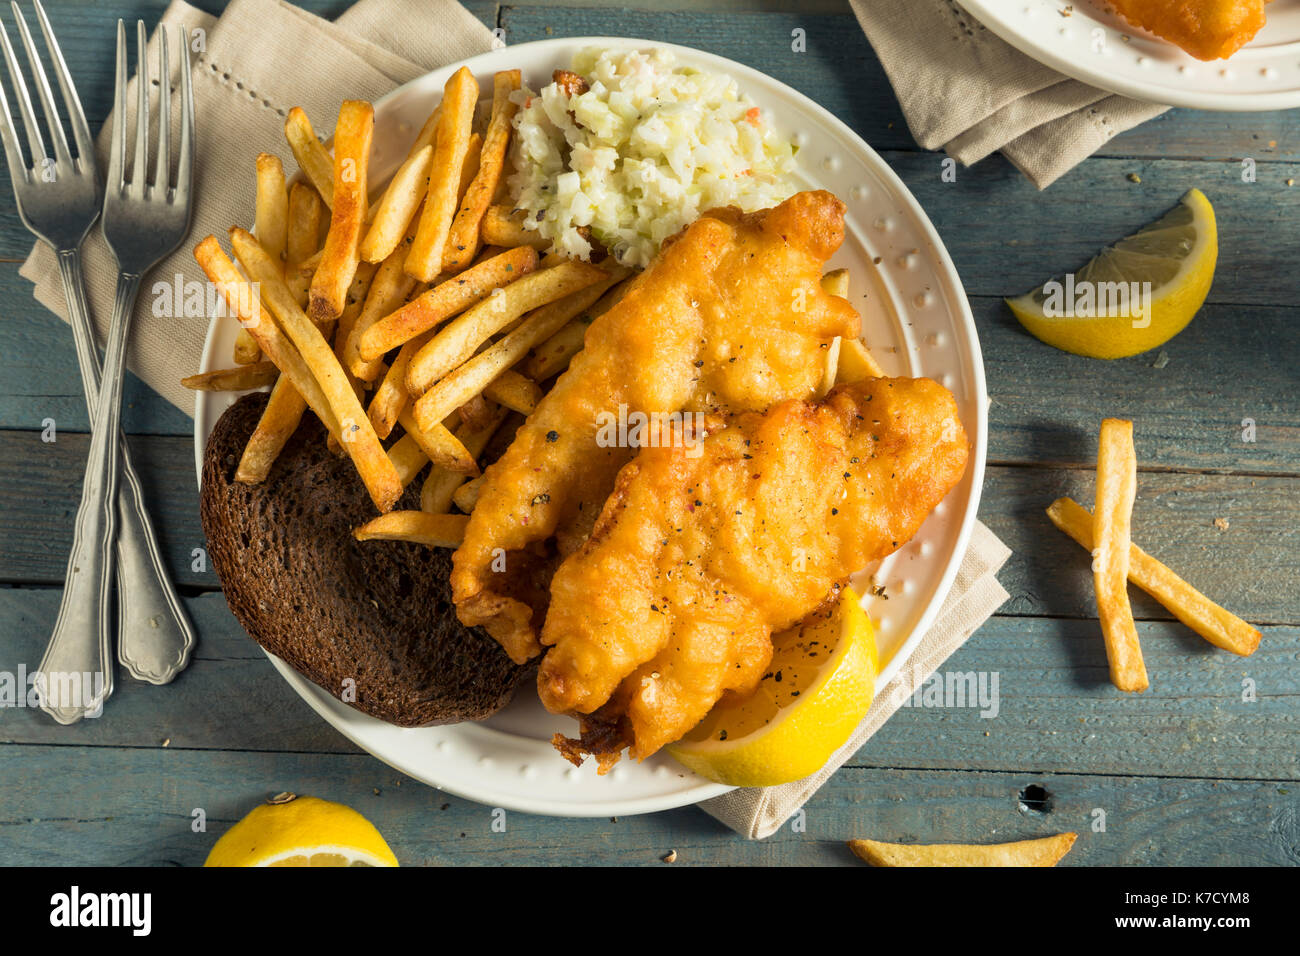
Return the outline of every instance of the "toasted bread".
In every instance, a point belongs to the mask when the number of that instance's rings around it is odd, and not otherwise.
[[[201,494],[201,515],[211,558],[232,612],[253,640],[331,694],[363,712],[400,726],[411,727],[483,719],[506,705],[529,670],[515,665],[484,631],[460,624],[449,596],[450,553],[413,544],[354,540],[351,529],[374,515],[374,507],[350,460],[328,450],[325,429],[308,414],[261,485],[247,485],[233,481],[238,460],[267,400],[264,393],[242,397],[219,420],[206,447]],[[417,480],[397,507],[418,508],[419,484]]]

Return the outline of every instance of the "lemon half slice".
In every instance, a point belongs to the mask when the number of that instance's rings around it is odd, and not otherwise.
[[[755,692],[744,699],[721,701],[684,739],[666,748],[681,763],[708,779],[736,786],[754,787],[779,785],[806,777],[820,769],[851,735],[871,706],[878,661],[874,631],[855,591],[846,587],[830,610],[792,630],[773,636],[773,660]]]
[[[1018,320],[1035,338],[1064,351],[1095,358],[1113,359],[1131,356],[1163,344],[1186,327],[1204,302],[1212,283],[1218,254],[1217,229],[1213,207],[1203,193],[1193,188],[1182,197],[1180,204],[1156,222],[1106,248],[1075,274],[1055,279],[1022,296],[1005,300]]]
[[[398,861],[378,830],[358,812],[341,804],[304,796],[258,806],[237,823],[216,842],[204,865],[210,867],[334,867],[357,866],[398,867]]]

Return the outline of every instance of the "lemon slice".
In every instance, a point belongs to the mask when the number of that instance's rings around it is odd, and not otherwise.
[[[684,739],[666,748],[680,763],[709,779],[735,786],[754,787],[779,785],[806,777],[820,769],[851,735],[871,705],[878,660],[873,628],[853,589],[845,588],[831,609],[799,627],[773,636],[774,653],[768,671],[753,694],[740,700],[720,702]]]
[[[205,863],[208,867],[264,867],[277,866],[332,867],[359,866],[395,867],[400,864],[376,828],[358,812],[346,806],[312,797],[291,797],[286,801],[276,801],[258,806],[221,837],[211,851]]]
[[[1089,357],[1111,359],[1131,356],[1161,345],[1186,327],[1203,303],[1212,284],[1218,252],[1216,219],[1212,205],[1202,192],[1193,188],[1182,197],[1180,204],[1155,223],[1105,249],[1074,275],[1055,279],[1022,296],[1005,300],[1019,321],[1035,338],[1064,351]]]

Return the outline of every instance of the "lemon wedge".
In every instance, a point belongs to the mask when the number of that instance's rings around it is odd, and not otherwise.
[[[1045,343],[1068,352],[1095,358],[1113,359],[1131,356],[1159,346],[1184,329],[1201,307],[1212,284],[1218,254],[1217,229],[1213,206],[1201,191],[1192,188],[1172,211],[1134,234],[1106,248],[1075,274],[1055,279],[1020,297],[1005,300],[1026,331]]]
[[[255,808],[221,837],[213,847],[204,865],[210,867],[340,867],[355,866],[398,867],[398,861],[377,829],[357,811],[341,804],[305,796],[273,801]]]
[[[779,785],[806,777],[820,769],[851,735],[871,705],[878,662],[874,630],[853,589],[846,587],[830,609],[796,628],[773,636],[773,657],[766,674],[753,694],[742,699],[721,701],[684,739],[666,748],[680,763],[706,778],[735,786],[755,787]]]

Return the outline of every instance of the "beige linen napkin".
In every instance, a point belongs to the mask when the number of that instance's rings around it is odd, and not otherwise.
[[[284,116],[292,106],[302,106],[323,135],[331,130],[343,99],[374,99],[439,66],[488,51],[498,44],[491,31],[453,0],[361,0],[332,23],[279,0],[233,0],[218,20],[181,0],[173,0],[160,21],[171,31],[173,88],[179,83],[179,62],[174,52],[177,27],[190,30],[196,118],[196,145],[194,225],[187,243],[145,277],[128,350],[128,366],[156,391],[187,414],[193,414],[194,396],[180,385],[180,379],[197,371],[208,324],[207,316],[178,318],[153,316],[155,283],[207,283],[191,252],[200,239],[214,233],[224,245],[230,225],[253,226],[254,164],[258,151],[276,152],[290,171],[298,168],[284,139]],[[83,247],[88,294],[101,342],[106,340],[116,277],[114,261],[97,226]],[[39,243],[19,271],[35,284],[35,298],[66,321],[66,310],[55,254]],[[96,143],[100,168],[106,170],[110,128],[107,122]],[[157,31],[149,42],[151,67],[157,75]],[[125,100],[135,102],[134,79]],[[178,96],[173,117],[179,122]]]
[[[203,50],[194,54],[193,69],[197,122],[195,226],[189,242],[148,276],[133,330],[129,363],[144,381],[188,414],[194,398],[178,381],[197,369],[208,322],[206,316],[183,319],[161,318],[152,315],[150,288],[155,281],[205,281],[192,256],[192,245],[210,233],[223,239],[230,224],[252,225],[254,158],[261,149],[277,151],[289,170],[297,167],[283,139],[284,115],[298,104],[327,132],[344,98],[375,98],[437,66],[484,52],[496,44],[492,33],[452,0],[361,0],[332,24],[278,0],[233,0],[219,20],[176,0],[163,15],[162,25],[201,31]],[[1010,552],[985,526],[977,524],[966,559],[940,614],[915,657],[879,699],[853,739],[820,774],[795,784],[761,791],[737,791],[708,803],[705,809],[751,839],[770,833],[882,724],[903,700],[1008,597],[993,575]],[[85,246],[87,280],[102,341],[106,331],[116,269],[97,230]],[[19,273],[34,282],[36,298],[67,321],[56,261],[44,246],[37,246]],[[106,168],[107,134],[99,138],[100,163]]]
[[[1020,52],[985,28],[954,0],[851,0],[851,5],[890,80],[914,138],[923,149],[942,149],[966,166],[998,150],[1042,190],[1113,137],[1166,111],[1169,107],[1117,96],[1068,78]]]
[[[976,521],[968,549],[949,592],[935,620],[918,647],[889,684],[877,689],[873,706],[849,740],[819,772],[800,781],[776,787],[738,789],[700,804],[708,813],[749,839],[762,839],[775,833],[834,773],[866,743],[923,682],[985,622],[1009,596],[994,576],[1012,552],[984,525]]]

